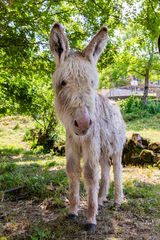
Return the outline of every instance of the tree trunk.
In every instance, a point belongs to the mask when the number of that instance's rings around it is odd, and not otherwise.
[[[147,104],[148,93],[149,87],[149,70],[151,69],[147,68],[146,69],[145,76],[144,87],[144,91],[142,99],[143,105],[144,106],[148,105]]]

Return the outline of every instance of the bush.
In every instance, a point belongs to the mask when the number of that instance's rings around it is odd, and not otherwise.
[[[63,139],[61,139],[61,137],[58,131],[55,127],[49,129],[49,128],[45,130],[42,126],[36,125],[37,126],[33,129],[27,130],[25,136],[24,140],[27,141],[29,141],[31,145],[31,148],[36,150],[36,152],[42,151],[44,153],[51,153],[58,156],[64,156],[65,150],[65,143]]]
[[[140,98],[132,96],[126,99],[122,100],[119,101],[119,103],[120,107],[125,120],[128,121],[129,121],[140,118],[147,117],[151,116],[152,115],[160,113],[160,101],[155,99],[149,98],[148,101],[147,105],[144,107],[142,102]]]
[[[59,155],[64,155],[64,140],[63,142],[61,138],[62,133],[60,128],[59,127],[57,119],[55,114],[54,105],[53,103],[54,97],[52,89],[44,89],[43,93],[39,94],[41,95],[36,95],[34,102],[30,108],[30,114],[35,121],[36,123],[34,128],[26,131],[25,137],[24,140],[26,141],[30,141],[31,145],[31,148],[46,153],[52,152]]]
[[[62,138],[63,134],[62,130],[59,127],[57,119],[55,113],[53,105],[53,98],[51,94],[51,98],[47,97],[43,103],[40,114],[33,114],[32,116],[35,120],[36,121],[35,128],[26,131],[25,137],[24,140],[26,141],[30,141],[31,145],[31,148],[46,153],[52,152],[53,154],[60,155],[64,155],[64,142]]]

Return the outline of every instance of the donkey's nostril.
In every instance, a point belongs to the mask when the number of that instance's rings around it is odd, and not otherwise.
[[[75,119],[74,123],[77,128],[78,126],[78,124],[76,120]]]
[[[90,123],[89,123],[91,127],[92,123],[92,120],[90,118]]]

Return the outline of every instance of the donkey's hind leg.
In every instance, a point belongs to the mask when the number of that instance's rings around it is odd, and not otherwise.
[[[99,193],[98,202],[99,206],[103,206],[103,204],[106,200],[107,202],[107,197],[109,192],[110,178],[110,174],[109,176],[110,170],[110,165],[109,161],[106,161],[106,159],[102,159],[100,160],[101,172],[101,179]]]
[[[120,206],[123,200],[123,195],[122,178],[122,166],[121,162],[122,154],[120,151],[120,153],[114,154],[112,159],[113,161],[113,166],[114,178],[115,194],[115,204],[116,206]]]

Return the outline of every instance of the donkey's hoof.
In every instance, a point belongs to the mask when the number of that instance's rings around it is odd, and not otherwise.
[[[85,225],[85,230],[90,233],[94,233],[96,230],[96,224],[88,223]]]
[[[117,210],[121,210],[121,204],[115,203],[114,204],[114,209]]]
[[[108,203],[109,202],[108,198],[105,198],[103,201],[103,203]]]
[[[98,210],[101,211],[102,210],[104,206],[99,204],[98,205]]]
[[[68,215],[68,219],[73,220],[75,220],[79,217],[77,215],[73,213],[69,213]]]

